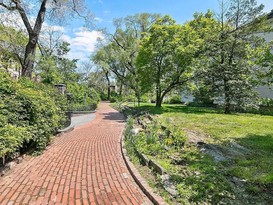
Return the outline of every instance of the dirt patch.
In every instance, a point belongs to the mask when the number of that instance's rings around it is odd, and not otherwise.
[[[232,159],[239,158],[245,158],[245,156],[251,153],[251,151],[235,142],[230,142],[223,146],[224,145],[210,144],[202,143],[198,143],[198,145],[200,149],[200,151],[211,156],[216,162],[234,160]]]
[[[195,131],[186,129],[182,129],[186,134],[187,135],[188,143],[193,144],[197,144],[201,142],[201,143],[206,141],[207,137],[205,134]]]
[[[231,142],[227,143],[224,145],[219,145],[215,144],[207,143],[208,136],[202,133],[193,130],[183,129],[182,129],[186,134],[187,135],[188,143],[190,144],[197,145],[204,154],[207,154],[211,156],[214,160],[218,162],[223,161],[227,161],[236,158],[244,158],[244,156],[250,154],[251,152],[252,151],[242,146],[235,142]]]

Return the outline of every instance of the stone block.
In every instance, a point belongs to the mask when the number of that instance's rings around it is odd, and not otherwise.
[[[149,167],[152,167],[154,170],[155,171],[159,174],[162,175],[165,173],[166,173],[163,167],[162,167],[154,161],[152,160],[150,160],[149,163]]]

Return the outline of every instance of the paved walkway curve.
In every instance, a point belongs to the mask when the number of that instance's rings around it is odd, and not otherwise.
[[[125,204],[141,205],[152,204],[135,183],[129,173],[121,154],[120,141],[121,135],[125,125],[123,116],[119,113],[110,107],[108,103],[101,103],[96,114],[96,119],[89,123],[77,128],[73,131],[64,135],[56,139],[52,145],[40,156],[33,158],[18,165],[14,168],[13,172],[0,179],[0,205],[31,204],[45,204],[49,205],[54,204],[70,205],[87,204],[101,204],[105,205],[112,204],[120,205]]]

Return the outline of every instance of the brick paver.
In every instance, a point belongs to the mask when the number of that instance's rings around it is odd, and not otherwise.
[[[70,205],[87,204],[111,204],[115,205],[130,204],[136,205],[143,204],[152,204],[135,183],[128,171],[122,157],[120,146],[120,139],[125,125],[123,116],[112,108],[106,103],[101,103],[97,112],[95,120],[87,124],[80,127],[73,131],[55,139],[54,143],[40,156],[32,158],[16,166],[12,172],[4,177],[0,178],[0,205],[34,204],[45,204],[49,205],[54,204]]]

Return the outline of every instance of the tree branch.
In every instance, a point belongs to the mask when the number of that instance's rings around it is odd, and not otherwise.
[[[10,6],[6,5],[2,2],[0,2],[0,6],[4,7],[5,8],[10,11],[14,11],[18,8],[15,6]]]
[[[119,43],[119,42],[113,34],[110,34],[115,42],[116,42],[116,44],[124,50],[126,50],[124,46]]]
[[[77,4],[75,0],[73,0],[73,5],[72,10],[76,13],[77,13],[78,16],[82,18],[87,19],[87,17],[80,14],[78,10],[77,9]]]
[[[27,30],[29,34],[33,32],[33,30],[27,16],[25,11],[21,5],[21,2],[18,0],[12,0],[12,2],[16,5],[16,9],[19,13]]]
[[[46,9],[47,0],[43,0],[39,11],[37,16],[33,31],[35,34],[39,34],[41,30],[43,22],[44,22],[45,15]]]

